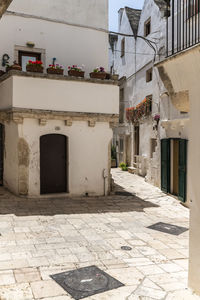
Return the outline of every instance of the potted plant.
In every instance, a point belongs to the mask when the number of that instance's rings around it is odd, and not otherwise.
[[[104,68],[102,67],[98,67],[94,69],[93,72],[90,73],[90,78],[103,79],[101,80],[106,79],[106,77],[107,73],[106,73]]]
[[[15,61],[14,60],[13,65],[11,65],[7,64],[6,66],[6,70],[7,72],[11,70],[15,70],[22,71],[22,67]]]
[[[26,71],[28,72],[32,72],[43,73],[43,65],[42,61],[33,61],[29,60],[26,66]]]
[[[52,74],[63,75],[64,69],[63,71],[63,66],[62,66],[58,64],[54,65],[56,64],[50,64],[48,68],[47,67],[47,72],[48,74]]]
[[[120,167],[122,171],[128,171],[128,169],[127,164],[122,162],[121,164],[120,162]]]
[[[84,67],[79,67],[76,65],[72,65],[74,66],[69,66],[68,69],[68,75],[71,76],[77,77],[81,77],[83,78],[84,76],[85,71],[84,73],[83,68]]]

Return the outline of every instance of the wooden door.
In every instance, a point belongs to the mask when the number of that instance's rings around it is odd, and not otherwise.
[[[67,140],[66,136],[57,134],[49,134],[41,137],[40,140],[40,180],[41,194],[58,193],[62,193],[67,192]]]
[[[186,196],[187,178],[187,140],[181,139],[179,141],[179,192],[178,196],[181,201],[184,202],[186,201]]]
[[[170,139],[164,139],[162,140],[161,141],[161,188],[165,193],[169,193],[170,191]]]

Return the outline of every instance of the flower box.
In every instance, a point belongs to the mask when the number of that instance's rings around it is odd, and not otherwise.
[[[84,75],[85,72],[84,71],[72,70],[72,69],[68,71],[68,75],[71,76],[78,77],[82,77],[83,79]]]
[[[6,73],[2,70],[0,70],[0,76],[4,75]]]
[[[47,68],[47,73],[50,74],[63,75],[64,71],[63,69],[57,68]]]
[[[106,77],[107,73],[105,72],[91,72],[90,74],[90,78],[94,78],[103,80],[107,78]]]
[[[38,65],[34,64],[35,65],[27,65],[26,67],[26,71],[29,72],[43,73],[43,69],[44,69],[42,65]]]
[[[7,72],[11,70],[15,70],[22,71],[22,68],[19,64],[15,63],[13,65],[9,66],[6,67],[6,70]]]

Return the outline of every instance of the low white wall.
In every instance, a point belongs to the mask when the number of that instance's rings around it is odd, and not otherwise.
[[[23,77],[19,76],[13,76],[13,78],[0,83],[0,109],[10,108],[12,106],[16,108],[38,109],[59,111],[82,112],[94,113],[119,114],[119,90],[118,86],[109,84],[99,84],[87,82],[60,80],[52,80],[44,78]],[[12,79],[13,81],[13,91],[12,88]]]
[[[112,130],[109,126],[109,123],[103,123],[97,122],[95,127],[88,127],[88,123],[83,121],[81,122],[73,122],[72,127],[64,126],[64,122],[59,120],[49,120],[46,126],[38,126],[38,120],[30,119],[25,119],[23,124],[19,125],[19,129],[20,137],[25,139],[29,145],[30,151],[29,182],[29,196],[36,196],[40,195],[40,151],[39,146],[40,136],[53,133],[66,135],[68,137],[69,147],[69,195],[85,195],[86,192],[90,195],[104,195],[104,184],[103,171],[105,168],[108,173],[108,149],[109,143],[112,137]],[[106,192],[108,188],[108,179],[106,179]],[[58,131],[56,127],[61,129]]]

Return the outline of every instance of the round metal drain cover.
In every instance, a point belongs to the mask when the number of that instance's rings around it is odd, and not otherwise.
[[[104,275],[100,273],[93,270],[89,270],[86,272],[81,272],[77,271],[67,276],[64,281],[64,284],[70,288],[76,291],[83,292],[96,292],[103,289],[106,289],[108,284],[108,278]]]
[[[133,249],[131,247],[127,246],[122,246],[121,249],[127,251],[131,251]]]

